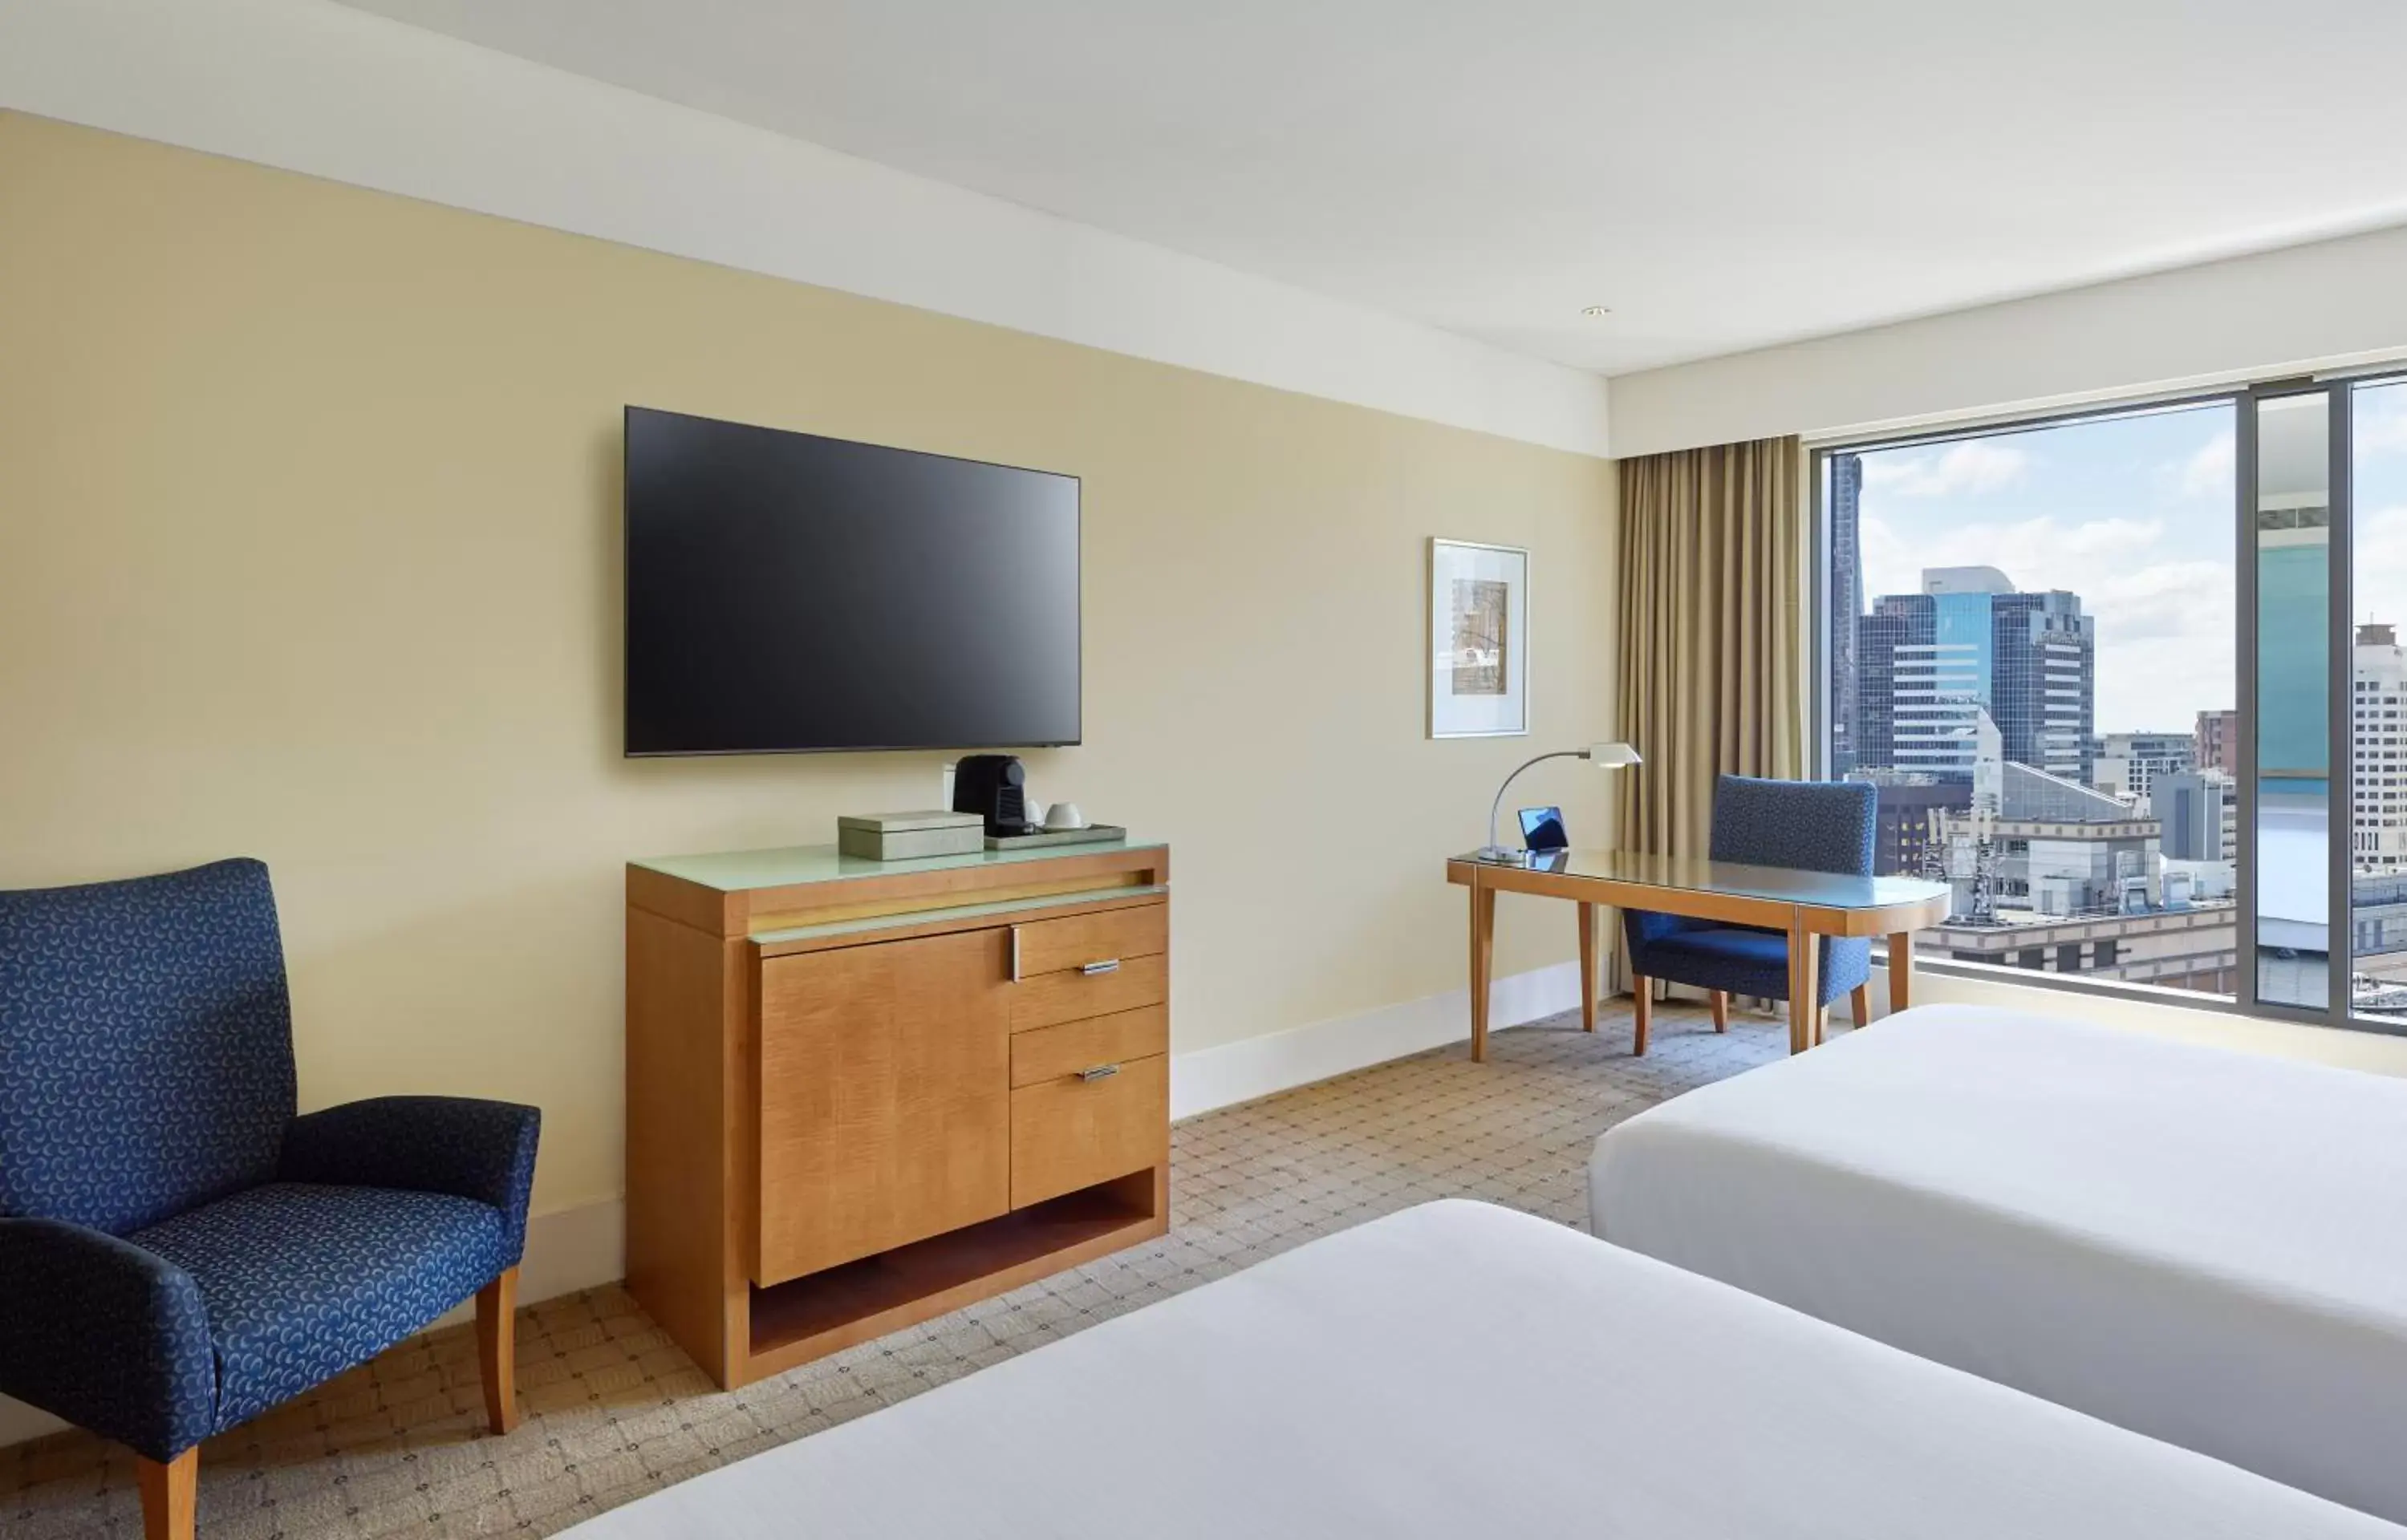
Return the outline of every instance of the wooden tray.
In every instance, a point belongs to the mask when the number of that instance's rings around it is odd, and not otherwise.
[[[1127,829],[1121,826],[1092,825],[1086,828],[1074,830],[1049,830],[1030,834],[1011,836],[987,835],[984,840],[985,848],[990,851],[1028,849],[1051,846],[1125,841]]]

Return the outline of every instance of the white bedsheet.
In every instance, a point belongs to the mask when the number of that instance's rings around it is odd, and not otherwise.
[[[1703,1540],[1815,1536],[1836,1540],[2189,1540],[2407,1536],[2407,1532],[1839,1331],[1780,1307],[1527,1215],[1460,1201],[1428,1205],[1332,1236],[847,1424],[655,1494],[579,1526],[574,1540],[959,1540],[1052,1536],[1126,1540],[1548,1535]]]
[[[1590,1164],[1590,1204],[1599,1235],[1896,1346],[2400,1521],[2407,1515],[2407,1082],[2166,1041],[2022,1012],[1938,1005],[1911,1010],[1821,1049],[1683,1095],[1605,1133]]]

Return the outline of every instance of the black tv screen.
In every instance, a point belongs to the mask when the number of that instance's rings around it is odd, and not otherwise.
[[[1080,741],[1079,484],[1077,478],[629,406],[625,416],[625,753],[634,756],[1060,745]]]

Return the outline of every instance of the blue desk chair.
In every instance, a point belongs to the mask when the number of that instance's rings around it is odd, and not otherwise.
[[[1878,789],[1869,784],[1791,782],[1724,775],[1716,783],[1710,844],[1711,859],[1865,876],[1873,875]],[[1651,1017],[1650,982],[1659,979],[1709,991],[1715,1031],[1726,1032],[1731,995],[1786,1001],[1788,992],[1787,937],[1783,931],[1637,911],[1624,911],[1625,940],[1634,979],[1634,1053],[1645,1053]],[[1824,938],[1814,1039],[1819,1042],[1829,1004],[1850,992],[1857,1022],[1869,1020],[1870,940]]]
[[[150,1536],[192,1537],[198,1444],[372,1357],[474,1295],[488,1420],[497,1434],[515,1425],[512,1314],[538,1137],[537,1109],[498,1102],[433,1097],[380,1097],[298,1117],[289,999],[268,869],[256,860],[232,860],[153,878],[0,894],[0,1391],[130,1447],[136,1455]]]

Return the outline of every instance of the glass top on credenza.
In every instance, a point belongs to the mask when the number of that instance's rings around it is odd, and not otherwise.
[[[1710,893],[1825,909],[1874,909],[1919,902],[1950,894],[1947,884],[1895,876],[1865,877],[1787,868],[1629,852],[1575,849],[1548,853],[1527,853],[1518,863],[1488,863],[1468,854],[1452,858],[1460,863],[1534,871],[1681,891]]]
[[[1164,848],[1161,841],[1110,840],[894,860],[878,860],[844,855],[836,845],[800,846],[636,859],[629,864],[716,890],[735,892],[876,877],[904,875]]]

